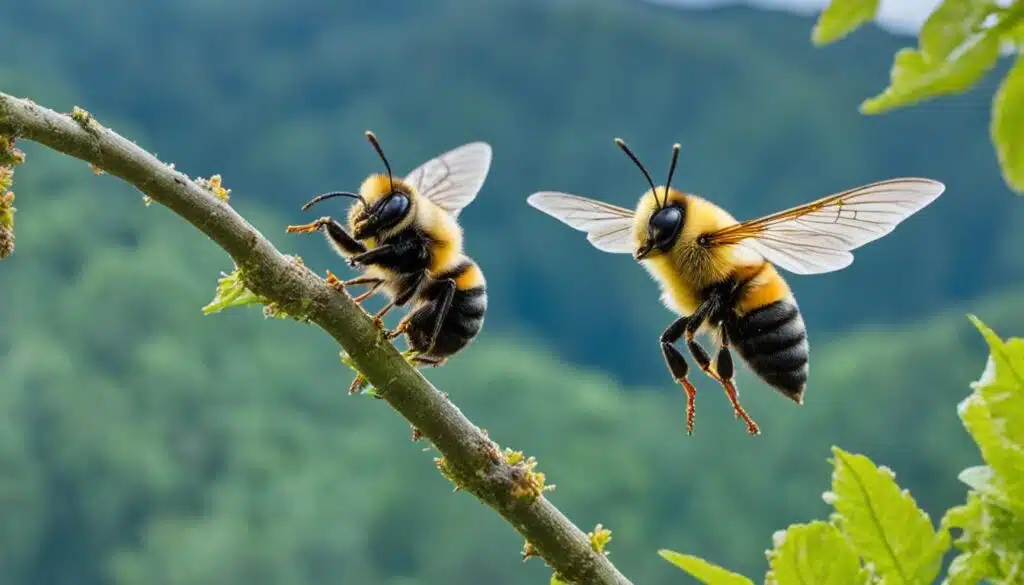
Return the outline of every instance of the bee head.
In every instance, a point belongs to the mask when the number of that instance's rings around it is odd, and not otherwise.
[[[667,179],[664,188],[656,187],[650,175],[636,156],[621,139],[616,138],[615,142],[629,157],[641,171],[646,179],[650,188],[641,199],[636,212],[637,222],[636,229],[638,245],[634,253],[634,259],[641,260],[655,253],[664,253],[673,246],[682,230],[685,219],[685,208],[682,195],[671,188],[671,182],[676,166],[680,149],[680,144],[673,145],[673,152]]]
[[[365,180],[360,189],[365,204],[359,209],[353,209],[350,213],[350,222],[355,239],[379,238],[406,228],[413,218],[413,204],[412,189],[400,179],[395,179],[388,161],[375,135],[370,130],[364,134],[384,164],[388,175],[374,174]]]
[[[374,134],[368,130],[365,135],[385,165],[388,174],[372,174],[362,183],[359,193],[343,192],[326,193],[315,198],[302,207],[305,210],[325,199],[342,196],[358,200],[360,204],[349,208],[349,224],[355,238],[363,240],[393,233],[405,228],[413,218],[413,189],[400,179],[394,178],[389,164]]]
[[[364,204],[351,208],[349,216],[349,222],[355,239],[377,238],[399,231],[409,225],[414,217],[414,199],[411,189],[400,180],[392,180],[384,175],[375,174],[366,179],[360,189]]]

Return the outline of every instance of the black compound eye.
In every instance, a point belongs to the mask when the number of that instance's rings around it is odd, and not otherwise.
[[[682,225],[683,216],[681,208],[676,207],[667,207],[660,210],[650,219],[649,226],[651,238],[656,245],[664,245],[672,242],[677,235]]]
[[[388,197],[382,206],[378,215],[380,220],[384,224],[390,224],[399,221],[404,215],[408,209],[409,205],[409,199],[405,194],[397,193]]]

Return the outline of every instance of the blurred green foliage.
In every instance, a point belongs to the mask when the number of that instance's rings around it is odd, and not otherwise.
[[[947,510],[937,529],[907,491],[899,487],[890,468],[876,466],[869,458],[834,447],[832,486],[823,499],[835,509],[829,521],[794,524],[773,536],[774,546],[767,554],[771,566],[764,581],[767,585],[922,584],[934,583],[940,571],[942,558],[952,544],[950,529],[959,529],[960,535],[955,544],[960,553],[953,559],[943,583],[947,585],[976,585],[984,581],[996,585],[1015,585],[1024,577],[1024,435],[1024,337],[1004,341],[976,318],[972,319],[988,343],[991,353],[982,379],[973,385],[975,391],[960,404],[959,414],[987,465],[968,468],[959,477],[969,488],[966,503]],[[661,550],[663,557],[708,585],[752,585],[753,581],[689,555]]]
[[[964,499],[954,475],[976,456],[952,409],[986,354],[963,315],[969,309],[1000,329],[1022,330],[1024,208],[1006,195],[985,131],[991,83],[954,98],[941,111],[930,105],[865,119],[855,109],[901,41],[871,29],[819,52],[807,48],[808,19],[738,8],[693,12],[608,0],[314,2],[156,0],[146,3],[1,0],[0,37],[19,49],[18,62],[0,65],[0,88],[66,111],[80,103],[103,122],[195,177],[223,173],[234,206],[278,246],[320,272],[345,268],[318,237],[286,236],[284,225],[306,221],[298,206],[320,191],[352,188],[379,164],[361,132],[376,130],[397,171],[467,140],[484,139],[495,145],[495,166],[481,196],[461,215],[469,248],[487,274],[492,300],[482,338],[444,368],[424,372],[496,440],[537,457],[556,489],[549,497],[582,528],[602,523],[614,531],[611,559],[637,583],[676,582],[679,572],[653,555],[662,546],[714,559],[744,574],[764,573],[771,529],[824,513],[819,462],[833,443],[888,463],[933,516]],[[376,399],[344,395],[351,378],[329,337],[293,321],[264,319],[258,306],[202,317],[221,272],[233,270],[227,255],[160,206],[144,206],[136,191],[28,143],[29,164],[18,169],[18,251],[0,266],[0,582],[33,585],[297,585],[336,583],[395,585],[544,582],[551,573],[539,560],[520,562],[521,539],[473,498],[455,497],[405,423]],[[742,400],[765,433],[755,441],[742,432],[718,386],[698,376],[696,435],[685,437],[683,393],[669,382],[655,340],[672,316],[658,304],[656,288],[634,263],[601,253],[524,204],[534,189],[563,189],[628,205],[643,189],[643,181],[610,140],[623,136],[653,168],[674,141],[685,144],[679,186],[709,196],[743,218],[770,212],[837,190],[890,176],[923,175],[946,181],[948,193],[883,241],[859,251],[855,265],[834,275],[790,279],[810,327],[813,357],[806,405],[798,409],[740,369]]]
[[[258,202],[278,213],[282,223],[302,223],[314,218],[298,208],[317,192],[355,188],[367,173],[382,169],[361,133],[374,129],[398,173],[464,141],[486,139],[495,147],[495,163],[481,195],[461,216],[469,251],[483,266],[493,298],[485,330],[542,337],[570,361],[611,372],[623,383],[668,384],[656,337],[672,320],[649,277],[630,259],[596,252],[583,238],[525,205],[532,191],[555,188],[630,206],[645,189],[642,177],[611,140],[621,135],[654,170],[668,163],[671,143],[684,144],[677,184],[721,203],[739,218],[759,216],[872,180],[909,175],[929,176],[947,183],[947,194],[884,240],[859,251],[853,267],[831,275],[791,279],[815,344],[858,326],[915,322],[955,303],[969,302],[1022,280],[1024,268],[1017,251],[1024,245],[1024,209],[1006,195],[986,132],[993,82],[937,105],[866,118],[855,111],[858,101],[877,87],[885,65],[904,41],[869,28],[821,51],[807,46],[810,19],[738,8],[687,12],[628,0],[499,0],[482,4],[469,0],[349,2],[298,1],[287,6],[263,0],[152,0],[144,11],[132,0],[22,2],[0,0],[17,19],[0,19],[0,37],[25,51],[16,71],[0,73],[4,89],[65,110],[82,103],[95,116],[196,177],[221,173],[235,195],[231,203],[245,213]],[[294,236],[280,242],[316,270],[344,268],[319,237]],[[341,204],[319,212],[344,215]]]
[[[1024,0],[1001,3],[990,0],[943,0],[928,17],[919,34],[918,49],[903,48],[895,54],[889,86],[880,94],[863,102],[859,110],[868,114],[879,114],[941,96],[961,93],[975,86],[982,77],[995,66],[1002,50],[1007,47],[1017,56],[1016,63],[1005,77],[993,99],[990,132],[1006,182],[1018,192],[1024,193],[1024,95],[1024,57],[1020,56],[1024,45]],[[833,0],[820,16],[812,32],[812,40],[817,44],[833,43],[874,18],[879,6],[878,0]]]

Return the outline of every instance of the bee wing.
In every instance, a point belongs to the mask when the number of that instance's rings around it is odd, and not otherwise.
[[[426,197],[454,216],[458,216],[462,209],[474,200],[486,179],[492,159],[492,150],[488,143],[480,142],[472,142],[455,148],[436,157],[415,168],[405,177],[405,181],[413,186],[418,193]]]
[[[936,199],[945,189],[944,184],[935,180],[920,178],[898,178],[865,185],[761,218],[727,227],[708,235],[710,245],[739,244],[759,254],[767,260],[795,274],[814,274],[834,271],[847,267],[853,260],[852,251],[891,232],[898,224]]]
[[[577,230],[587,232],[587,241],[600,250],[610,253],[632,253],[633,249],[631,234],[633,223],[633,212],[629,210],[609,204],[579,196],[556,192],[537,192],[526,198],[529,205],[559,220]]]

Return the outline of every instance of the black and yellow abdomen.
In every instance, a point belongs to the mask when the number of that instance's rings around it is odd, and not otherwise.
[[[410,348],[420,353],[424,357],[442,359],[452,355],[466,347],[478,334],[482,328],[488,302],[485,279],[478,265],[470,258],[463,255],[455,265],[445,271],[433,274],[418,294],[408,321],[406,332]],[[431,348],[431,342],[436,330],[437,335]]]
[[[806,328],[799,309],[791,295],[760,306],[742,314],[734,314],[724,324],[731,345],[757,376],[789,398],[801,404],[808,376],[809,366],[809,350]]]

